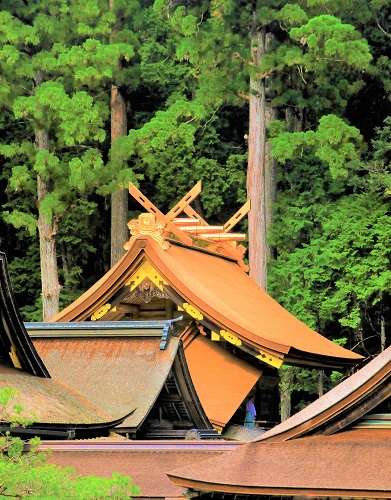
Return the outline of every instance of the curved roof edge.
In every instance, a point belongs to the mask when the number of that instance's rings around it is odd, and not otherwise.
[[[313,436],[284,443],[254,442],[246,444],[213,459],[209,459],[196,463],[186,463],[180,468],[169,471],[167,475],[174,484],[188,489],[189,498],[199,496],[205,493],[260,496],[284,496],[306,498],[352,498],[369,499],[390,498],[389,462],[391,453],[388,443],[390,436],[390,429],[377,429],[370,433],[351,431],[333,436]]]
[[[259,437],[256,441],[284,441],[312,434],[332,434],[353,422],[382,402],[390,395],[391,387],[391,346],[384,351],[358,371],[347,378],[321,397],[299,412]]]
[[[0,252],[0,314],[2,318],[2,323],[0,327],[0,346],[2,345],[8,362],[12,366],[23,370],[33,375],[50,378],[49,374],[27,333],[14,297],[9,277],[7,259],[5,253]]]

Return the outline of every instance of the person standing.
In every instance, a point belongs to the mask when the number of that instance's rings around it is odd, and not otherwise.
[[[250,428],[255,428],[256,410],[254,402],[254,396],[250,395],[248,400],[246,404],[246,414],[244,424],[244,426]]]

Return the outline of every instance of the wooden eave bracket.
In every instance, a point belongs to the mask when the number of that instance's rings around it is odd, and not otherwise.
[[[223,233],[227,233],[250,211],[251,207],[251,200],[249,199],[224,225],[223,228]]]

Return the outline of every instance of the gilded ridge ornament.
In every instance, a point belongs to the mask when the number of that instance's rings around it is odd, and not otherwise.
[[[163,236],[164,229],[166,225],[165,223],[159,220],[156,220],[156,218],[153,214],[149,213],[144,213],[139,215],[138,219],[129,221],[127,225],[129,229],[131,234],[131,238],[124,245],[125,250],[129,250],[135,240],[143,236],[151,236],[165,251],[171,246],[168,242],[164,240]]]

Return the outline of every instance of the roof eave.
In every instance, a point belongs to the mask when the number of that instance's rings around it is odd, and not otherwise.
[[[176,485],[188,489],[183,496],[191,498],[207,493],[236,494],[242,495],[277,496],[305,496],[311,498],[321,497],[334,498],[339,498],[344,497],[362,499],[372,498],[376,499],[381,498],[390,498],[391,491],[367,490],[358,490],[325,488],[291,487],[255,486],[213,483],[167,474],[170,480]]]

